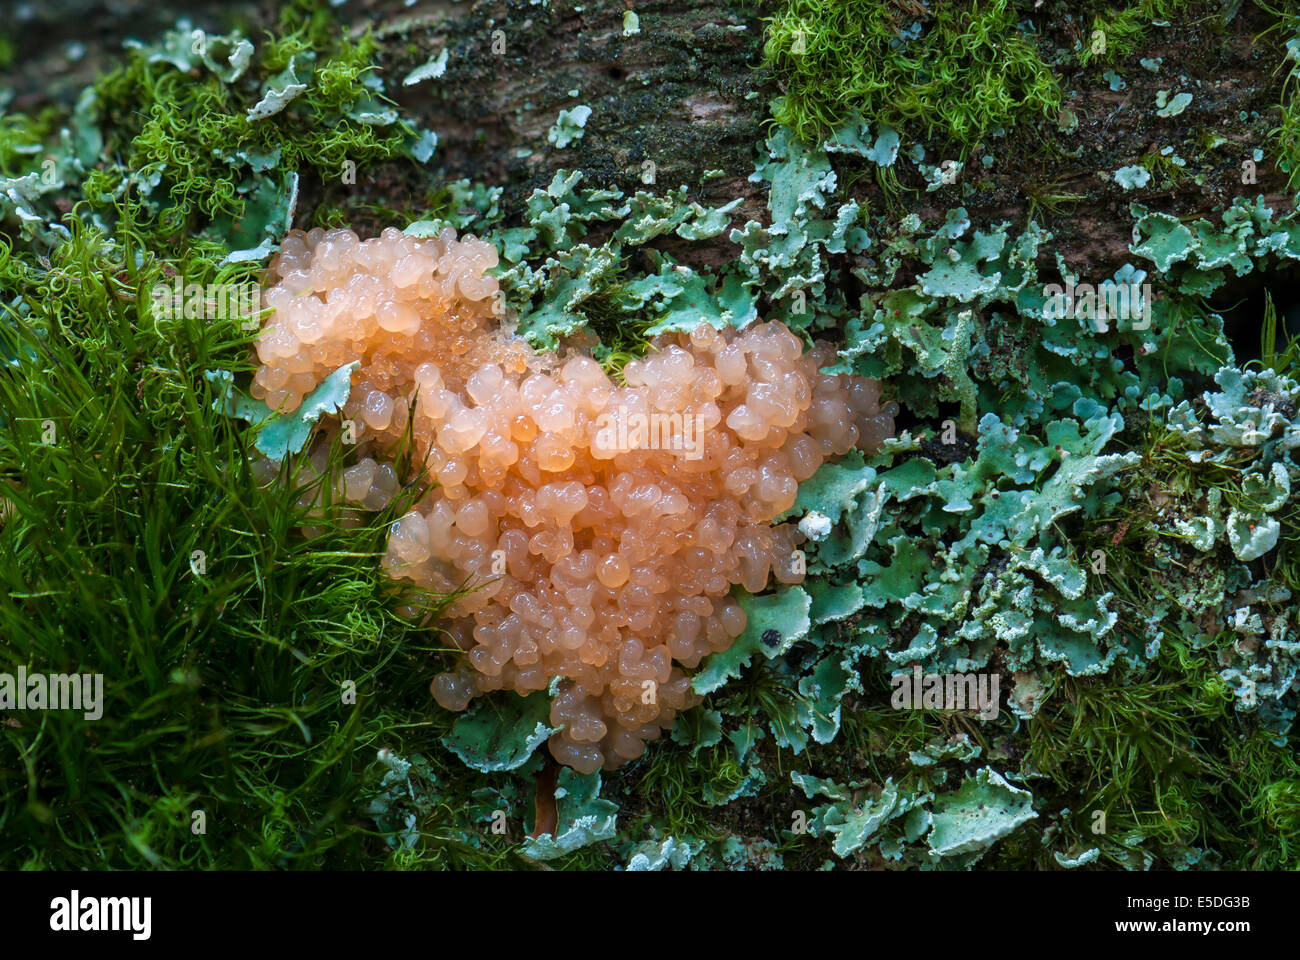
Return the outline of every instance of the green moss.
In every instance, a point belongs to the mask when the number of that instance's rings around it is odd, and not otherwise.
[[[1286,71],[1281,94],[1279,125],[1269,132],[1279,148],[1279,168],[1288,176],[1288,188],[1294,190],[1300,182],[1300,92],[1300,66],[1295,59],[1295,53],[1300,47],[1300,11],[1295,11],[1293,3],[1287,3],[1281,8],[1261,4],[1278,21],[1264,33],[1278,31],[1287,51],[1287,55],[1277,68],[1278,72]]]
[[[1083,39],[1077,56],[1080,64],[1086,67],[1093,63],[1110,64],[1125,60],[1136,52],[1146,39],[1153,20],[1163,19],[1192,7],[1195,0],[1141,0],[1122,7],[1110,7],[1094,16],[1088,36]]]
[[[1,281],[6,299],[19,297],[2,317],[23,362],[0,373],[0,474],[10,480],[9,514],[0,532],[0,577],[10,601],[0,606],[4,667],[105,674],[105,718],[95,724],[69,713],[4,725],[1,817],[12,857],[43,866],[72,868],[92,856],[105,867],[272,866],[296,859],[286,851],[310,830],[328,826],[327,837],[300,850],[309,861],[329,856],[361,778],[341,776],[365,755],[356,750],[393,731],[405,693],[379,701],[371,687],[353,707],[340,705],[339,683],[350,678],[363,685],[393,654],[377,637],[411,637],[393,618],[373,558],[383,542],[382,516],[358,537],[331,523],[324,540],[309,544],[290,532],[302,519],[293,486],[262,489],[251,475],[243,442],[213,410],[202,369],[246,356],[246,339],[231,322],[153,323],[141,294],[162,277],[163,263],[144,252],[126,207],[116,243],[73,220],[73,238],[52,255],[49,272],[34,269],[6,248]],[[207,813],[208,834],[191,833],[190,813]],[[202,575],[190,565],[195,549],[205,554]],[[202,262],[181,261],[189,275],[202,274]],[[54,442],[43,443],[42,427],[51,424]]]
[[[1284,325],[1279,332],[1280,320],[1271,293],[1265,291],[1265,308],[1260,329],[1260,356],[1259,365],[1291,379],[1300,378],[1300,336],[1289,335]]]
[[[474,797],[487,778],[440,775],[458,761],[436,743],[453,718],[430,715],[427,687],[441,640],[394,615],[402,599],[438,610],[446,598],[403,595],[379,567],[389,523],[407,507],[415,488],[359,526],[329,503],[313,540],[297,532],[308,521],[298,497],[330,482],[356,455],[336,444],[322,480],[291,457],[277,483],[265,484],[251,468],[253,434],[215,410],[216,393],[205,372],[221,369],[246,378],[255,365],[250,335],[233,320],[154,318],[149,292],[157,282],[240,283],[257,280],[259,261],[220,266],[245,218],[255,223],[291,171],[337,179],[344,159],[364,165],[408,155],[411,127],[355,121],[345,114],[375,93],[367,84],[374,42],[338,38],[314,3],[286,8],[290,35],[268,40],[245,77],[229,85],[205,69],[188,74],[140,49],[98,80],[72,116],[73,146],[96,145],[98,154],[82,162],[53,138],[69,117],[6,115],[0,128],[0,172],[7,176],[54,173],[37,211],[62,229],[28,245],[8,223],[0,247],[0,431],[0,634],[0,669],[104,674],[104,716],[89,722],[78,713],[21,714],[0,726],[0,863],[37,868],[272,868],[364,865],[474,867],[523,863],[511,852],[523,829],[522,803],[508,804],[515,836],[495,836],[474,820]],[[437,802],[420,811],[419,843],[393,846],[366,810],[382,775],[377,748],[427,751],[440,778]],[[279,114],[253,123],[246,118],[268,77],[308,50],[318,56],[312,87]],[[206,815],[206,833],[191,829],[196,811]]]
[[[352,118],[353,107],[373,96],[364,82],[372,67],[375,42],[369,37],[338,39],[323,49],[312,47],[304,31],[272,40],[263,48],[250,75],[231,85],[206,72],[197,78],[180,73],[171,63],[151,62],[145,50],[134,50],[124,66],[99,78],[95,85],[96,102],[107,134],[103,149],[121,161],[110,169],[91,174],[85,192],[94,204],[109,207],[124,189],[135,187],[158,203],[157,228],[161,237],[194,234],[215,221],[225,220],[238,227],[254,199],[245,156],[271,157],[272,170],[313,171],[322,181],[337,181],[351,163],[358,167],[403,156],[414,134],[407,124],[378,125]],[[266,119],[249,120],[248,109],[259,100],[262,80],[282,72],[295,57],[309,52],[320,58],[305,91],[280,112]]]
[[[650,343],[645,331],[652,325],[652,320],[628,317],[629,310],[634,312],[632,296],[624,281],[615,279],[582,302],[578,310],[586,319],[587,327],[599,340],[599,345],[593,349],[593,355],[611,375],[621,377],[623,367],[631,360],[643,358],[650,351]]]
[[[1025,195],[1028,202],[1027,221],[1034,221],[1053,218],[1062,213],[1063,208],[1067,206],[1072,207],[1082,201],[1087,199],[1086,195],[1072,192],[1065,188],[1061,181],[1044,183],[1037,182],[1027,183],[1025,187]]]
[[[1156,181],[1164,186],[1176,185],[1188,175],[1185,169],[1179,164],[1174,162],[1171,155],[1164,154],[1153,148],[1141,157],[1140,166],[1151,174]]]
[[[967,149],[998,127],[1009,127],[1021,118],[1049,114],[1059,106],[1061,93],[1056,79],[1039,54],[1033,38],[1017,28],[1015,8],[1005,0],[937,5],[933,20],[909,31],[911,17],[892,4],[847,4],[826,0],[790,0],[768,21],[765,57],[784,85],[785,95],[774,107],[774,116],[809,141],[821,137],[855,113],[897,126],[910,122],[927,136],[946,136]],[[962,97],[952,97],[952,90],[963,90]]]

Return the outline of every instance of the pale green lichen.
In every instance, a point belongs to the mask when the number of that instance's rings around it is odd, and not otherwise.
[[[548,142],[553,144],[559,149],[564,149],[584,136],[586,124],[592,113],[592,108],[586,105],[580,105],[570,109],[562,109],[559,114],[556,123],[548,133]]]
[[[361,366],[358,360],[340,367],[324,379],[317,387],[304,397],[300,405],[291,413],[272,411],[264,402],[234,393],[229,372],[223,371],[207,371],[205,375],[221,392],[213,405],[227,415],[244,419],[258,429],[256,448],[273,461],[279,461],[302,450],[321,416],[338,413],[347,402],[351,388],[351,375]]]
[[[1150,173],[1143,167],[1134,165],[1122,167],[1114,172],[1114,180],[1125,190],[1137,189],[1146,186],[1150,179]]]
[[[521,855],[537,860],[549,860],[569,854],[585,846],[613,838],[615,834],[618,808],[616,804],[599,798],[601,774],[580,775],[566,768],[560,772],[555,793],[558,823],[553,833],[544,833],[526,840],[520,848]]]

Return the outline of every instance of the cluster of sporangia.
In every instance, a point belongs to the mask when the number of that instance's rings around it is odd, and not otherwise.
[[[460,592],[442,625],[464,656],[431,684],[434,699],[449,710],[463,710],[477,694],[505,688],[526,695],[558,682],[550,713],[554,757],[581,772],[614,767],[640,754],[695,698],[684,670],[732,644],[746,627],[746,615],[730,594],[736,584],[751,592],[802,579],[797,530],[771,521],[794,504],[797,488],[829,457],[876,445],[893,433],[892,417],[880,411],[876,382],[818,372],[837,357],[825,343],[804,354],[800,340],[779,322],[719,330],[705,323],[689,334],[660,335],[647,358],[626,363],[620,384],[589,356],[542,354],[498,327],[498,282],[484,272],[498,263],[491,244],[446,230],[435,239],[416,239],[391,228],[363,243],[349,230],[293,232],[272,264],[271,314],[257,347],[261,364],[251,390],[272,407],[290,412],[324,377],[350,361],[360,361],[344,411],[361,452],[390,456],[409,424],[417,464],[427,467],[428,493],[393,526],[384,565],[391,575],[437,593]],[[344,498],[367,509],[381,509],[399,489],[394,468],[367,456],[343,474]]]

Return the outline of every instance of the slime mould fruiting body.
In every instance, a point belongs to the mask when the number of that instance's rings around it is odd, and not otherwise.
[[[383,565],[391,576],[455,598],[441,625],[462,653],[453,669],[437,676],[430,688],[439,705],[461,711],[480,693],[507,688],[524,695],[552,689],[550,749],[557,760],[583,773],[635,759],[696,698],[686,671],[732,644],[746,627],[746,615],[730,592],[802,580],[798,530],[772,521],[795,504],[797,489],[822,463],[857,446],[872,450],[893,433],[892,415],[880,408],[877,382],[819,371],[837,359],[834,347],[820,342],[808,350],[783,324],[773,322],[658,336],[647,358],[626,363],[620,384],[589,356],[540,353],[499,326],[495,247],[447,228],[435,239],[416,239],[391,228],[363,243],[351,230],[293,232],[274,261],[265,303],[274,310],[260,336],[253,394],[281,411],[293,410],[332,370],[359,361],[343,413],[354,425],[359,452],[389,459],[408,427],[430,486],[415,508],[393,524]],[[346,500],[377,510],[397,491],[397,476],[390,465],[367,457],[343,474]]]

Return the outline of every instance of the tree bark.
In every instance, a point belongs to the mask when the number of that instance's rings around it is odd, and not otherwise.
[[[762,27],[754,9],[738,3],[643,0],[635,5],[638,32],[624,33],[624,16],[633,6],[631,0],[564,0],[543,5],[521,0],[483,0],[470,6],[437,4],[428,12],[356,21],[354,30],[371,26],[384,45],[379,58],[392,95],[440,138],[436,161],[450,174],[506,187],[508,204],[547,184],[558,169],[582,170],[584,186],[646,189],[644,175],[652,170],[655,189],[695,186],[706,169],[723,171],[704,191],[711,198],[755,193],[746,182],[768,110],[761,71]],[[593,110],[580,139],[561,150],[547,140],[561,110],[581,105]],[[400,83],[410,70],[447,49],[446,74],[407,88]]]

